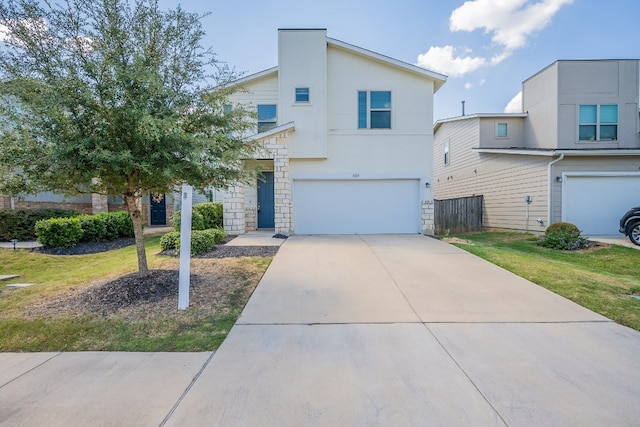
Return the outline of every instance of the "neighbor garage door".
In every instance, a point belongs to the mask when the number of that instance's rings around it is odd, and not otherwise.
[[[294,180],[293,204],[294,220],[294,233],[299,234],[372,234],[395,233],[420,233],[420,202],[419,179],[399,179],[397,180]]]
[[[586,236],[600,235],[618,235],[619,219],[628,208],[640,205],[640,175],[601,175],[568,175],[564,177],[562,204],[563,213],[562,220],[576,224]]]

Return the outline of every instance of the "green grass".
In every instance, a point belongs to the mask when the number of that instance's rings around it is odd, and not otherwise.
[[[52,256],[20,250],[0,249],[0,274],[20,274],[18,279],[0,282],[0,352],[78,351],[210,351],[218,348],[237,319],[248,298],[247,293],[237,292],[228,296],[223,314],[206,316],[196,315],[190,310],[178,311],[167,317],[157,316],[135,321],[89,315],[78,317],[65,316],[45,317],[30,317],[27,312],[29,306],[64,295],[74,288],[82,287],[95,280],[114,278],[138,270],[134,246],[98,254],[77,256]],[[157,255],[160,251],[159,236],[148,237],[145,243],[149,268],[176,268],[178,260]],[[239,265],[261,275],[269,265],[271,258],[246,258],[238,261]],[[3,289],[8,283],[37,283],[37,286],[11,291]],[[247,281],[256,280],[251,274],[247,273]]]
[[[617,245],[606,246],[576,251],[561,251],[540,247],[535,244],[537,237],[531,234],[500,232],[485,232],[454,236],[468,243],[454,242],[455,245],[571,300],[591,310],[601,314],[621,324],[640,330],[640,301],[629,296],[640,294],[640,276],[637,271],[640,260],[640,251]]]

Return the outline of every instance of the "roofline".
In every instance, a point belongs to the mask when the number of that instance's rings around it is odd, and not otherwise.
[[[444,123],[454,122],[459,121],[472,119],[483,118],[524,118],[528,117],[528,113],[477,113],[469,115],[458,116],[439,120],[435,122],[433,128],[434,132]]]
[[[530,149],[514,147],[515,148],[474,148],[472,149],[480,153],[518,155],[527,155],[551,157],[563,155],[566,157],[579,156],[583,157],[588,156],[640,156],[640,149],[562,149]]]
[[[378,61],[386,63],[402,69],[419,75],[434,80],[434,93],[438,91],[447,80],[447,76],[436,72],[389,57],[370,50],[365,49],[333,38],[327,37],[327,41],[328,45],[332,45]]]
[[[289,122],[282,125],[276,127],[264,132],[255,134],[245,138],[245,140],[253,141],[257,141],[265,139],[281,133],[286,133],[290,131],[295,131],[295,122]]]
[[[555,65],[560,63],[575,62],[600,62],[623,61],[640,61],[640,59],[635,58],[603,58],[601,59],[559,59],[546,66],[527,78],[522,82],[523,84],[528,81]]]

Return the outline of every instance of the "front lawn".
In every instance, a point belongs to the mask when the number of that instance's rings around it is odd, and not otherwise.
[[[185,311],[177,310],[177,277],[179,259],[160,255],[159,235],[145,239],[149,267],[157,273],[149,289],[137,289],[127,286],[127,274],[137,271],[135,246],[89,255],[55,256],[21,250],[0,249],[0,274],[19,274],[20,278],[0,282],[0,351],[186,351],[209,351],[217,349],[231,327],[271,261],[269,257],[205,259],[191,259],[191,306]],[[12,290],[5,287],[11,283],[36,283],[31,287]]]
[[[640,331],[640,300],[632,296],[640,296],[640,276],[637,269],[640,264],[640,251],[617,245],[604,245],[577,251],[561,251],[540,247],[535,244],[537,237],[531,234],[508,232],[485,232],[453,236],[451,243],[463,249],[531,281],[617,322]]]

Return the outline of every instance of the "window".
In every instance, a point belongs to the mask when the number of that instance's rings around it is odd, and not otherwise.
[[[306,103],[310,102],[310,92],[308,87],[302,87],[298,88],[295,88],[295,102],[298,103]]]
[[[450,141],[448,140],[447,139],[444,143],[444,164],[447,165],[450,163]]]
[[[276,116],[277,109],[275,104],[260,104],[257,106],[258,114],[258,133],[264,132],[276,127],[277,123]]]
[[[503,138],[508,137],[508,127],[507,123],[499,123],[497,124],[496,133],[497,137]]]
[[[358,129],[391,129],[391,91],[358,91]]]
[[[617,140],[618,116],[618,105],[613,104],[609,105],[579,105],[579,141],[598,141]]]

